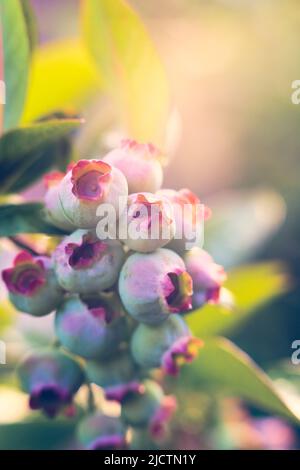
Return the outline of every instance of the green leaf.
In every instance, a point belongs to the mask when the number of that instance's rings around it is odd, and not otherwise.
[[[240,397],[268,411],[282,416],[291,420],[299,423],[300,417],[299,409],[297,410],[281,396],[274,384],[264,372],[253,362],[249,356],[228,340],[220,338],[205,341],[204,347],[200,350],[199,355],[193,363],[182,370],[183,374],[181,379],[185,384],[190,383],[195,387],[200,388],[206,388],[211,391],[228,395]]]
[[[53,422],[37,420],[35,421],[0,425],[0,449],[5,450],[42,450],[62,448],[73,436],[75,427],[74,421],[57,421]]]
[[[236,306],[232,310],[216,305],[207,305],[201,309],[196,310],[187,317],[188,324],[195,335],[202,337],[223,334],[233,330],[241,325],[247,318],[256,313],[257,309],[275,297],[283,293],[287,288],[287,280],[282,266],[276,263],[263,263],[259,264],[248,265],[231,271],[228,276],[228,280],[225,285],[232,293],[234,297]]]
[[[37,43],[38,39],[38,34],[36,22],[34,12],[29,0],[21,0],[21,4],[25,21],[27,31],[27,35],[29,44],[30,55],[33,51]]]
[[[83,34],[88,48],[96,61],[107,88],[115,99],[128,132],[136,139],[153,141],[160,144],[164,133],[169,105],[169,92],[165,72],[154,46],[145,29],[141,20],[125,0],[91,0],[82,4],[82,14]]]
[[[256,309],[264,303],[283,292],[288,288],[287,275],[283,266],[277,263],[272,262],[266,263],[258,263],[237,268],[233,270],[229,273],[228,280],[225,285],[235,296],[238,308],[249,311]]]
[[[67,39],[44,44],[36,48],[32,57],[30,81],[22,122],[28,123],[46,114],[62,109],[81,109],[98,93],[102,92],[102,79],[92,59],[80,40],[76,39]]]
[[[65,160],[65,152],[70,153],[70,148],[66,146],[65,138],[75,129],[78,128],[82,121],[78,119],[57,119],[41,122],[33,125],[12,130],[3,135],[0,141],[0,163],[1,167],[0,184],[0,193],[19,191],[37,179],[50,168],[59,162],[63,157]]]
[[[63,232],[46,222],[43,215],[43,205],[38,203],[27,203],[23,204],[10,204],[0,205],[0,236],[7,237],[22,233],[38,233],[50,235],[63,235]]]
[[[2,34],[2,40],[4,56],[4,78],[6,89],[6,104],[4,108],[4,129],[8,129],[17,125],[21,116],[26,95],[29,67],[30,48],[27,33],[27,28],[20,0],[0,0],[0,14]]]

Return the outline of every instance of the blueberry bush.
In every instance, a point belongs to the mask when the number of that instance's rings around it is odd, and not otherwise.
[[[9,300],[4,299],[0,311],[1,331],[18,330],[18,316],[50,317],[56,338],[43,337],[28,341],[30,350],[18,357],[12,352],[0,372],[3,381],[19,386],[27,395],[31,413],[25,420],[0,426],[0,448],[85,448],[90,449],[161,448],[172,445],[172,417],[178,423],[191,396],[212,417],[220,396],[235,396],[295,423],[299,417],[264,371],[228,338],[232,332],[269,300],[286,289],[286,280],[279,266],[271,263],[237,267],[227,271],[206,251],[197,246],[187,251],[185,237],[176,237],[177,228],[188,223],[176,209],[176,204],[188,207],[191,215],[200,201],[189,189],[163,189],[163,170],[168,161],[167,124],[171,111],[170,93],[164,68],[140,17],[125,0],[88,0],[80,3],[81,36],[60,41],[51,45],[38,45],[36,20],[29,2],[24,0],[0,0],[0,78],[6,86],[6,104],[1,106],[0,143],[0,237],[14,250],[14,258],[4,263],[2,277]],[[168,225],[170,236],[154,239],[134,238],[129,233],[125,240],[107,240],[97,236],[98,208],[107,203],[116,210],[115,228],[124,210],[147,233],[151,224],[150,208],[157,207],[161,229]],[[228,249],[221,233],[225,225],[213,226],[214,216],[206,206],[203,217],[207,223],[208,245],[217,239],[221,250]],[[105,135],[111,128],[123,136],[119,143],[105,148]],[[27,194],[33,187],[38,195],[33,203]],[[119,205],[119,199],[127,201],[122,209]]]

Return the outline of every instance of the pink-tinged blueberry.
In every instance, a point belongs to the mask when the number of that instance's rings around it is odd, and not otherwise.
[[[38,256],[34,257],[26,251],[22,251],[17,255],[11,268],[4,269],[2,272],[2,278],[9,292],[9,296],[11,301],[17,309],[35,316],[43,316],[54,310],[61,302],[63,298],[63,291],[57,280],[54,272],[52,260],[45,256]]]
[[[193,337],[188,327],[183,318],[178,315],[172,315],[166,321],[159,325],[152,325],[140,324],[135,331],[131,340],[131,350],[133,358],[140,367],[144,369],[161,368],[166,374],[175,376],[179,373],[179,369],[183,364],[192,362],[198,353],[199,348],[204,344],[200,339]]]
[[[125,423],[135,428],[147,428],[154,438],[162,437],[166,426],[176,409],[176,399],[172,396],[166,396],[159,384],[151,380],[147,380],[143,382],[143,387],[140,391],[128,395],[122,403],[121,417]]]
[[[194,291],[193,298],[193,307],[195,308],[200,307],[207,302],[216,303],[219,301],[220,297],[221,288],[227,277],[223,267],[215,263],[212,257],[204,250],[195,247],[191,251],[186,253],[185,259],[186,267],[193,280],[193,287]]]
[[[79,298],[76,294],[66,299],[61,305],[57,311],[55,321],[55,328],[56,334],[59,340],[64,347],[73,353],[87,359],[97,359],[106,358],[117,351],[119,344],[122,340],[124,335],[124,331],[126,327],[124,318],[120,316],[119,312],[112,309],[108,302],[98,297]]]
[[[117,282],[119,273],[124,260],[124,251],[120,242],[116,240],[109,240],[101,241],[96,235],[94,231],[90,231],[78,229],[60,243],[55,250],[53,254],[55,269],[58,281],[63,288],[70,292],[76,292],[84,294],[95,293],[111,288]]]
[[[104,203],[111,205],[115,210],[118,217],[121,209],[120,198],[126,198],[128,195],[128,187],[126,179],[122,172],[106,163],[100,160],[80,160],[71,168],[60,182],[58,192],[63,212],[69,221],[77,228],[95,228],[99,220],[96,213],[99,206]]]
[[[126,220],[122,218],[126,216],[127,236],[124,241],[128,247],[132,250],[144,253],[151,252],[167,244],[173,238],[175,231],[175,224],[173,210],[171,205],[166,198],[156,196],[153,194],[145,192],[131,194],[128,198],[127,211],[124,212],[120,219],[120,226]]]
[[[192,306],[192,298],[193,288],[191,276],[187,272],[183,260],[174,252],[163,248],[148,254],[135,253],[129,256],[122,268],[119,279],[119,291],[122,302],[125,308],[130,315],[138,321],[150,324],[158,324],[165,320],[170,314],[188,311]]]
[[[139,391],[143,385],[140,383],[138,373],[138,367],[126,351],[119,351],[116,355],[104,361],[87,361],[85,369],[87,378],[89,381],[103,388],[107,399],[117,401],[121,403],[126,397],[129,394]]]
[[[162,164],[164,157],[160,150],[150,143],[146,144],[139,143],[134,140],[126,139],[121,142],[119,147],[111,151],[104,157],[104,161],[117,168],[124,174],[128,182],[129,194],[142,191],[151,192],[155,192],[162,186],[163,176]]]
[[[172,206],[175,220],[175,224],[176,230],[173,239],[168,243],[167,247],[181,254],[190,249],[192,245],[203,242],[202,237],[204,222],[210,217],[211,213],[210,209],[202,204],[200,200],[193,192],[188,189],[182,189],[178,191],[169,189],[162,189],[156,193],[157,196],[167,199]]]
[[[76,228],[73,223],[69,220],[64,212],[59,195],[59,184],[64,177],[64,173],[60,172],[53,172],[44,176],[44,182],[47,189],[44,198],[45,208],[45,212],[47,220],[54,225],[59,228],[68,232],[72,231]]]
[[[78,427],[77,432],[78,438],[81,444],[88,450],[124,450],[127,446],[126,429],[120,420],[116,417],[106,415],[101,412],[97,412],[88,416],[81,421]]]
[[[199,348],[203,347],[203,341],[197,338],[196,338],[189,335],[182,337],[175,341],[164,354],[161,361],[162,370],[168,375],[177,376],[179,373],[181,365],[192,363],[195,358],[198,354]]]
[[[54,417],[62,410],[69,407],[72,402],[73,397],[83,383],[84,379],[83,371],[77,362],[64,353],[56,350],[44,350],[30,355],[22,362],[18,368],[18,376],[23,390],[30,395],[29,402],[30,408],[34,410],[41,410],[49,417]]]

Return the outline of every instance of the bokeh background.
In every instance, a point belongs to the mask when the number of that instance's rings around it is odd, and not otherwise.
[[[163,143],[171,158],[166,169],[164,187],[190,187],[213,211],[213,219],[207,225],[205,246],[227,270],[237,270],[246,263],[275,261],[288,280],[288,289],[275,296],[227,335],[273,377],[294,399],[294,404],[299,406],[300,365],[291,364],[292,342],[300,337],[300,140],[299,135],[300,107],[292,103],[292,82],[300,78],[300,10],[298,0],[153,0],[149,1],[129,0],[131,4],[140,15],[155,45],[166,71],[170,92],[171,111],[168,123],[168,133]],[[57,61],[55,50],[57,42],[63,47],[79,35],[79,2],[75,0],[32,0],[38,26],[38,39],[41,51],[33,63],[28,99],[23,117],[24,123],[40,116],[45,110],[54,112],[59,104],[86,117],[85,129],[75,137],[75,150],[79,156],[96,155],[113,145],[126,131],[109,100],[103,96],[91,65],[85,62],[80,47],[69,46],[63,59]],[[174,448],[299,448],[299,428],[262,411],[237,398],[227,397],[213,402],[200,387],[187,391],[179,386],[177,392],[182,402],[182,409],[174,425],[176,431],[170,441]],[[9,424],[26,416],[24,397],[3,387],[0,397],[0,420]],[[81,64],[80,74],[67,82],[59,83],[60,71],[69,66],[68,56],[78,56]],[[82,76],[90,83],[87,89],[72,91]],[[18,334],[10,331],[8,335],[15,348],[13,354],[17,356]],[[28,199],[39,198],[39,186],[25,192]],[[256,289],[255,280],[242,288],[249,297]],[[6,431],[5,444],[13,447],[13,431]],[[32,333],[33,323],[21,320],[22,328]],[[256,281],[263,284],[270,272],[266,269]],[[14,405],[14,413],[5,411],[8,398]],[[145,79],[145,96],[151,92],[151,84]],[[40,74],[45,76],[44,84],[37,89]],[[59,447],[61,441],[57,437],[49,446]],[[159,102],[152,104],[160,114]]]

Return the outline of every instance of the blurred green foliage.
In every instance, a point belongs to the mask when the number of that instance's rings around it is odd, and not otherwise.
[[[25,18],[21,3],[17,0],[12,0],[9,2],[1,0],[0,5],[2,32],[2,41],[4,45],[3,49],[4,65],[4,78],[6,85],[6,101],[9,105],[4,107],[4,128],[7,129],[17,125],[21,116],[25,99],[29,72],[30,49]]]
[[[243,352],[227,339],[217,338],[206,340],[203,350],[199,356],[190,366],[186,367],[182,379],[186,386],[211,391],[217,394],[225,393],[243,398],[266,410],[292,420],[298,424],[300,416],[296,408],[292,409],[284,400],[280,395],[275,386],[265,373],[255,365],[248,355]]]
[[[231,308],[220,306],[207,305],[200,309],[195,311],[188,316],[188,323],[193,332],[200,337],[212,336],[230,332],[240,326],[248,318],[256,313],[258,308],[262,308],[262,305],[284,292],[287,288],[287,279],[283,272],[282,267],[273,263],[262,263],[237,268],[228,273],[228,280],[225,285],[233,295],[235,305]]]

